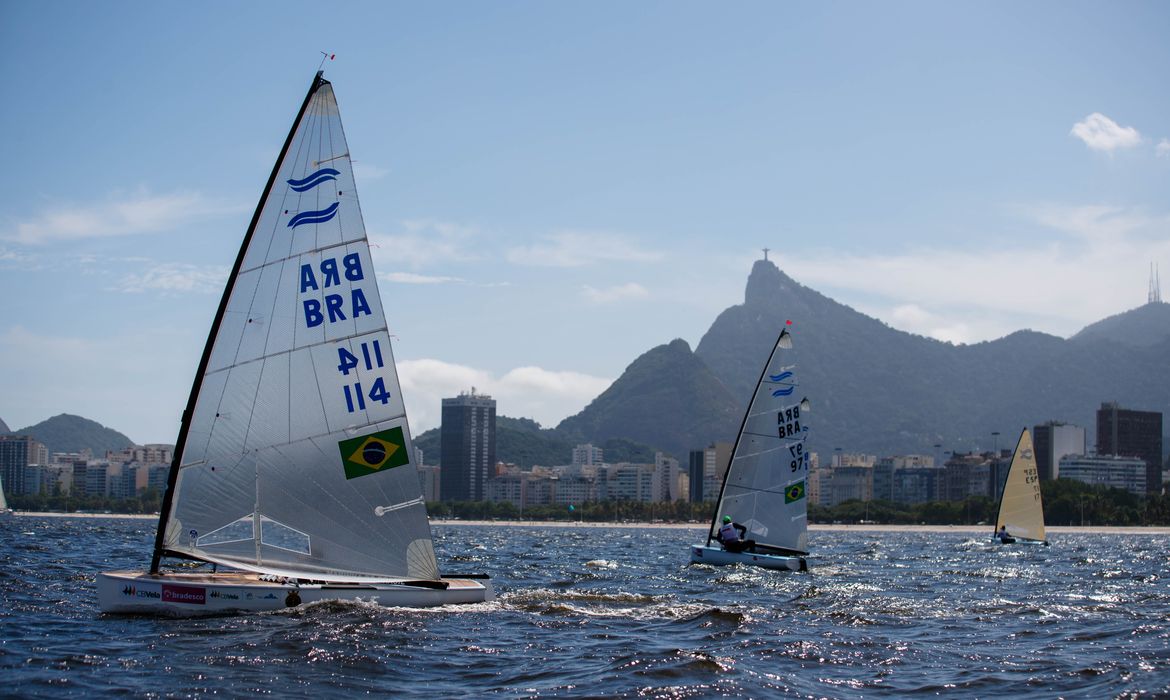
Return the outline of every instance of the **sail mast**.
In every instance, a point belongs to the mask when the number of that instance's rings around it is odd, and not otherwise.
[[[777,339],[767,360],[764,364],[761,373],[744,414],[743,420],[736,435],[736,439],[729,457],[728,467],[724,474],[711,525],[708,530],[706,545],[710,546],[713,532],[717,531],[717,526],[720,515],[720,511],[726,486],[737,451],[756,399],[756,395],[771,365],[775,354],[780,347],[783,338],[787,332],[787,328],[783,328]]]
[[[1007,494],[1008,488],[1011,478],[1011,474],[1016,462],[1016,456],[1019,451],[1021,442],[1027,429],[1026,427],[1022,430],[1012,454],[1012,458],[1008,466],[1008,470],[1001,491],[993,533],[998,531],[1000,526],[1004,524],[1002,520],[1004,516],[1003,510],[1004,506],[1004,501]],[[995,454],[994,459],[998,461],[1000,456]]]
[[[164,550],[165,532],[171,512],[178,475],[192,417],[204,375],[207,369],[214,344],[238,275],[267,200],[290,147],[313,97],[321,86],[327,84],[320,69],[315,76],[276,161],[243,240],[211,327],[182,417],[161,509],[150,570],[152,574],[158,573]]]

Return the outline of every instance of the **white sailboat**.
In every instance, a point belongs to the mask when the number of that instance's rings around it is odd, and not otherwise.
[[[351,162],[332,86],[318,71],[281,151],[244,239],[215,318],[182,419],[149,571],[102,572],[97,579],[99,603],[103,612],[188,615],[277,609],[321,600],[356,599],[397,606],[428,606],[485,601],[494,595],[486,576],[440,576],[389,336],[354,184]],[[186,559],[164,570],[163,560]]]
[[[809,457],[806,449],[808,398],[797,398],[798,384],[791,355],[792,335],[785,328],[780,334],[766,363],[736,440],[706,543],[691,546],[692,563],[719,565],[740,563],[774,569],[807,570],[807,479],[809,471]],[[754,540],[754,545],[740,552],[730,551],[720,544],[717,535],[725,516],[744,527],[743,540]]]
[[[6,497],[3,490],[3,481],[1,476],[0,479],[0,515],[8,515],[12,512],[7,503]]]
[[[995,539],[1004,544],[1022,544],[1047,545],[1039,476],[1032,438],[1028,429],[1024,427],[1016,446],[1001,496],[996,522]]]

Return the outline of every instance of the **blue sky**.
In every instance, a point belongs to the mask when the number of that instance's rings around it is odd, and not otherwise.
[[[270,169],[324,50],[337,55],[325,68],[339,99],[412,427],[418,432],[438,425],[439,399],[473,386],[496,397],[503,415],[533,417],[548,427],[581,409],[643,351],[681,336],[694,346],[720,310],[741,301],[746,276],[762,247],[794,279],[898,329],[960,343],[982,342],[1026,327],[1066,337],[1087,324],[1145,303],[1151,262],[1170,275],[1170,6],[1163,2],[891,3],[504,2],[0,3],[0,36],[6,49],[6,97],[0,115],[7,166],[0,172],[0,417],[15,429],[65,411],[91,417],[141,442],[171,442],[228,270]]]

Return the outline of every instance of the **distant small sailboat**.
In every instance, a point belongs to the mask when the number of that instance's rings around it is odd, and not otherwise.
[[[1025,428],[1021,433],[1010,464],[1001,497],[996,522],[995,539],[1004,544],[1021,544],[1048,545],[1045,529],[1039,474],[1035,457],[1033,443],[1029,430]]]
[[[3,481],[1,476],[0,479],[0,515],[4,515],[11,514],[12,512],[8,505],[3,489]]]
[[[807,569],[807,480],[809,472],[809,457],[806,447],[808,428],[806,421],[810,406],[807,398],[795,399],[798,384],[792,359],[788,354],[792,347],[791,335],[786,327],[780,334],[765,365],[736,440],[706,542],[691,546],[690,562],[717,565],[742,563],[766,568],[798,571]],[[755,542],[741,551],[734,551],[720,544],[719,533],[725,516],[743,528],[742,540]]]
[[[180,426],[149,572],[102,572],[97,578],[99,605],[103,612],[163,614],[179,616],[280,609],[321,600],[358,600],[396,606],[428,606],[486,601],[494,597],[487,576],[440,577],[385,318],[354,185],[351,161],[331,83],[318,72],[288,135],[245,236],[214,321]],[[211,564],[211,570],[161,569],[164,556]]]

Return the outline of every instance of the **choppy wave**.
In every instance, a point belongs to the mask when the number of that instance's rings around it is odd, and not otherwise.
[[[358,694],[403,697],[851,697],[964,696],[1117,697],[1170,694],[1170,586],[1165,571],[1166,537],[1154,535],[1053,535],[1053,547],[1026,551],[986,547],[964,534],[889,533],[876,541],[870,533],[814,532],[808,573],[689,565],[686,548],[697,532],[630,528],[527,530],[521,538],[508,526],[436,526],[439,562],[491,574],[498,598],[488,603],[427,609],[388,608],[371,602],[324,602],[258,615],[186,620],[102,616],[95,607],[94,574],[101,569],[143,567],[153,542],[153,522],[12,518],[0,523],[0,673],[23,697],[238,696],[257,694],[348,698]]]

